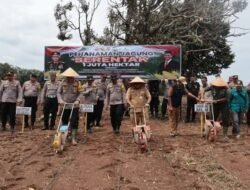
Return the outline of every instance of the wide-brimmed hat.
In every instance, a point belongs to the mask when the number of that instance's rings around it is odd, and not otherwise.
[[[77,77],[80,75],[70,67],[71,68],[69,68],[62,73],[61,74],[62,76],[67,77]]]
[[[177,80],[181,82],[182,84],[186,85],[187,84],[186,79],[184,76],[180,76]]]
[[[211,83],[212,86],[221,87],[227,87],[227,83],[221,78],[219,77],[217,78],[213,81]]]
[[[138,83],[145,84],[145,81],[139,77],[137,75],[131,82],[130,80],[130,84]]]

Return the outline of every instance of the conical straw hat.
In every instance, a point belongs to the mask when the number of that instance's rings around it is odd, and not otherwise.
[[[62,76],[67,77],[77,77],[80,75],[70,67],[71,68],[69,68],[62,73],[61,74]]]
[[[163,75],[166,79],[173,80],[177,79],[177,75],[176,74],[164,71],[163,70]]]
[[[213,80],[211,84],[212,86],[223,87],[227,87],[227,83],[221,78],[220,77],[216,78],[214,81]]]
[[[141,83],[145,84],[145,81],[139,77],[137,76],[130,82],[131,84],[136,83]]]
[[[187,84],[186,79],[184,76],[180,76],[177,80],[181,82],[182,84],[186,85]]]

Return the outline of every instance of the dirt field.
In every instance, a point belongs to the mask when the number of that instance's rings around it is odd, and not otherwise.
[[[239,190],[250,189],[250,136],[244,135],[246,130],[244,125],[242,131],[242,137],[238,140],[231,137],[229,142],[225,143],[220,140],[215,143],[209,143],[200,137],[198,124],[185,124],[181,123],[179,128],[180,136],[173,138],[168,137],[169,131],[167,120],[161,120],[151,119],[150,123],[153,133],[153,138],[149,145],[149,152],[142,154],[132,140],[130,131],[131,127],[130,121],[126,117],[123,122],[121,135],[114,135],[111,131],[111,127],[107,116],[103,128],[95,129],[93,134],[89,135],[86,142],[82,132],[79,136],[79,144],[76,146],[67,145],[65,152],[60,155],[55,154],[51,146],[55,131],[41,131],[42,122],[37,123],[37,128],[32,131],[26,130],[24,134],[18,134],[14,137],[10,135],[10,132],[0,132],[0,190],[11,189],[17,190],[22,189],[42,189],[69,190],[73,189],[90,190],[173,190],[193,190],[197,189],[212,190]]]

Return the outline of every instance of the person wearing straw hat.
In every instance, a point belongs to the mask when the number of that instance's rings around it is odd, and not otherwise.
[[[171,137],[175,137],[177,134],[178,123],[179,119],[181,103],[182,103],[182,98],[184,94],[188,94],[186,95],[195,98],[198,102],[199,98],[190,93],[185,87],[186,83],[186,81],[185,77],[181,76],[176,80],[176,81],[173,86],[171,86],[168,92],[169,99],[168,103],[169,119],[170,131],[171,129],[170,135]]]
[[[111,109],[110,110],[110,114],[112,127],[113,129],[113,133],[118,134],[120,133],[120,128],[124,110],[124,108],[126,105],[126,91],[124,85],[120,83],[118,83],[117,79],[117,75],[113,74],[111,76],[111,83],[108,84],[107,89],[107,97],[106,95],[107,103],[107,108]]]
[[[228,87],[226,82],[220,77],[216,77],[211,83],[211,87],[208,88],[204,91],[206,92],[210,90],[213,98],[214,119],[217,121],[218,120],[220,115],[221,115],[222,120],[223,132],[224,140],[227,141],[228,139],[227,133],[228,131],[229,112],[228,101]]]
[[[16,116],[16,106],[17,104],[21,104],[22,100],[22,89],[19,81],[15,80],[14,79],[14,72],[8,72],[7,75],[7,80],[2,81],[1,85],[0,86],[0,98],[2,115],[1,113],[2,121],[2,130],[5,131],[6,129],[6,125],[8,117],[9,118],[9,122],[11,129],[11,133],[14,133],[15,128]]]
[[[97,89],[94,83],[92,82],[94,81],[93,76],[87,76],[87,82],[83,87],[83,91],[82,93],[84,97],[84,103],[87,104],[92,104],[94,107],[94,112],[91,112],[87,113],[87,131],[88,133],[92,133],[92,129],[94,125],[95,115],[96,111],[97,97]]]
[[[229,95],[229,106],[231,113],[232,111],[233,124],[233,128],[232,133],[237,139],[240,138],[240,126],[242,115],[243,113],[247,112],[248,108],[248,103],[249,101],[247,91],[245,88],[244,90],[240,81],[238,81],[238,82],[235,89],[234,87],[230,92]]]
[[[75,79],[75,78],[79,76],[72,68],[69,68],[61,74],[61,75],[66,78],[63,80],[59,86],[57,93],[58,102],[61,104],[65,104],[69,103],[70,104],[74,104],[74,106],[71,118],[70,117],[69,119],[72,106],[67,107],[66,105],[65,111],[63,113],[62,119],[62,123],[63,125],[67,125],[70,118],[70,127],[72,131],[72,144],[75,145],[77,144],[76,139],[78,127],[79,119],[79,107],[82,88],[82,87],[79,81]]]
[[[50,76],[49,80],[45,82],[43,89],[41,93],[41,100],[40,102],[42,106],[43,104],[44,122],[44,126],[42,130],[49,130],[47,129],[53,130],[55,125],[56,115],[57,117],[58,106],[57,91],[59,87],[60,83],[57,79],[56,81],[56,72],[54,71],[50,71],[49,76]],[[51,118],[49,123],[49,117],[51,113]]]
[[[131,111],[132,112],[135,112],[136,116],[137,124],[138,124],[141,122],[143,122],[143,109],[144,109],[144,115],[145,113],[147,117],[146,110],[143,108],[147,105],[148,107],[151,100],[151,96],[148,90],[145,86],[146,82],[138,76],[134,78],[130,83],[131,86],[128,89],[126,96],[127,103],[130,105]],[[132,122],[134,119],[134,114],[132,113],[130,115]]]

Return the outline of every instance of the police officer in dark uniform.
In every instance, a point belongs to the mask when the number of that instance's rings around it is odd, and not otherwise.
[[[190,114],[191,116],[191,122],[195,122],[195,119],[196,113],[194,109],[196,103],[197,105],[197,100],[194,98],[189,96],[188,98],[187,96],[187,109],[186,118],[186,122],[190,122]],[[200,88],[200,84],[196,81],[196,77],[192,76],[190,79],[190,83],[189,81],[186,86],[187,91],[196,97],[198,97],[199,92]]]
[[[67,69],[66,68],[64,61],[63,63],[63,61],[60,61],[60,53],[58,52],[54,52],[52,55],[52,61],[48,62],[48,66],[50,71],[52,70],[54,71],[58,71],[58,69],[61,73],[62,72]]]

